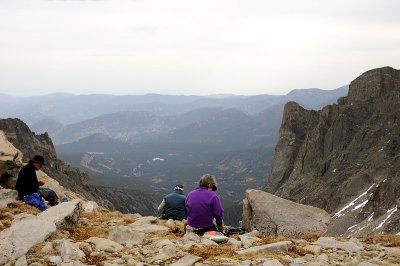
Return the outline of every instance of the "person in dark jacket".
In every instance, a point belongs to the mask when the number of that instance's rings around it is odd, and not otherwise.
[[[175,187],[173,192],[165,196],[163,200],[159,206],[158,209],[159,212],[162,213],[162,219],[166,219],[181,220],[186,219],[186,213],[185,202],[186,198],[184,194],[183,193],[184,188],[182,184],[177,184]]]
[[[19,171],[18,177],[15,188],[18,192],[19,197],[26,203],[30,205],[34,206],[38,208],[42,211],[46,209],[45,205],[38,193],[39,183],[37,178],[36,171],[40,170],[44,163],[44,157],[40,155],[35,155],[28,163],[28,164],[21,168],[20,173]]]

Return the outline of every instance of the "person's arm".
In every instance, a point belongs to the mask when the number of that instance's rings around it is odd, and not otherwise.
[[[186,196],[185,199],[185,203],[184,201],[185,209],[185,220],[187,220],[187,211],[186,200]]]
[[[224,232],[224,224],[222,219],[216,219],[215,222],[216,220],[216,225],[217,231],[222,232]]]
[[[158,207],[158,211],[162,214],[164,213],[165,209],[165,199],[163,199],[163,200]]]
[[[225,231],[224,230],[223,220],[224,216],[224,212],[220,201],[218,197],[219,196],[215,196],[213,200],[213,217],[215,218],[217,230],[221,232]]]

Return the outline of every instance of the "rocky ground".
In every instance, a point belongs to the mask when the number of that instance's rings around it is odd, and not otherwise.
[[[137,214],[124,214],[103,210],[94,205],[93,211],[87,204],[74,200],[73,202],[63,203],[57,206],[53,210],[38,214],[37,210],[20,202],[13,202],[0,209],[0,245],[4,251],[4,237],[12,238],[25,229],[18,228],[18,232],[9,233],[14,226],[28,217],[41,217],[46,220],[54,220],[51,215],[69,208],[80,209],[81,214],[75,218],[77,224],[66,226],[56,222],[57,229],[27,250],[24,255],[9,259],[6,265],[29,265],[33,266],[48,265],[185,265],[264,265],[355,265],[359,266],[376,265],[400,265],[400,235],[383,235],[346,239],[312,235],[301,238],[296,238],[261,236],[255,231],[241,235],[234,235],[230,237],[227,243],[217,243],[205,237],[200,237],[189,231],[183,233],[183,223],[177,222],[160,220],[155,217],[143,217]],[[34,226],[32,221],[32,228],[27,228],[28,232],[40,232],[47,230],[44,226]],[[171,231],[180,231],[175,234]]]

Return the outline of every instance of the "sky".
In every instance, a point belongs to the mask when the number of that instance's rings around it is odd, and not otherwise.
[[[385,66],[400,69],[400,1],[394,0],[237,0],[0,0],[0,94],[19,96],[41,95],[52,93],[138,95],[149,93],[184,95],[232,94],[245,95],[268,94],[283,95],[294,89],[315,88],[330,90],[346,85],[367,70]]]

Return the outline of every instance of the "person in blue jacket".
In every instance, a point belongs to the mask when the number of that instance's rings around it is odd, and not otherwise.
[[[185,203],[186,197],[183,193],[184,188],[182,184],[177,184],[174,188],[173,192],[165,196],[158,208],[158,210],[162,215],[161,219],[166,219],[166,220],[170,219],[177,220],[182,220],[186,219],[186,212]]]
[[[47,209],[44,203],[38,193],[39,183],[37,178],[36,171],[40,170],[43,166],[44,162],[44,157],[40,155],[35,155],[28,163],[27,165],[23,166],[19,172],[18,177],[15,188],[18,192],[19,197],[27,204],[31,205],[38,208],[41,212]]]

